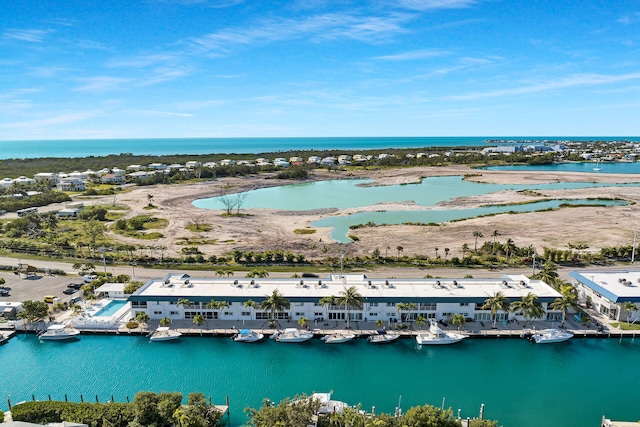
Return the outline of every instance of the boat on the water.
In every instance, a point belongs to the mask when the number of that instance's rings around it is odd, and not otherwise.
[[[434,319],[430,319],[430,327],[428,331],[420,331],[415,337],[418,344],[423,345],[440,345],[451,344],[459,342],[466,338],[466,335],[442,330]]]
[[[383,329],[379,329],[373,334],[368,337],[368,341],[373,344],[381,344],[390,343],[396,341],[400,336],[400,334],[394,333],[390,333]]]
[[[313,338],[313,333],[304,331],[300,331],[295,328],[287,328],[283,331],[278,331],[269,338],[274,339],[278,342],[291,343],[297,343],[307,341]]]
[[[531,336],[530,341],[534,342],[538,344],[555,343],[567,341],[571,339],[574,335],[572,332],[560,330],[561,329],[550,328],[552,329],[545,329],[534,332]]]
[[[329,344],[333,344],[344,343],[350,341],[356,337],[356,334],[352,333],[336,333],[334,334],[326,335],[321,338],[325,343]]]
[[[168,327],[158,327],[155,331],[148,335],[151,342],[152,341],[168,341],[175,340],[181,337],[182,334],[178,331],[172,330]]]
[[[80,333],[78,329],[62,324],[49,325],[46,331],[41,332],[38,336],[39,339],[44,340],[63,340],[77,338]]]
[[[264,338],[264,334],[258,332],[252,331],[249,329],[241,329],[238,333],[231,337],[236,342],[253,343],[261,340]]]

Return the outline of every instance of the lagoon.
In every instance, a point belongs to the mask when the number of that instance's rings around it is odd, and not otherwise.
[[[589,188],[615,186],[639,186],[640,182],[616,184],[579,182],[561,182],[531,185],[521,184],[497,184],[481,183],[465,180],[460,176],[425,177],[420,183],[399,185],[379,186],[368,186],[372,181],[363,179],[322,181],[259,189],[245,192],[246,197],[242,208],[248,209],[263,208],[298,211],[328,208],[354,208],[388,202],[406,202],[421,206],[435,206],[439,203],[458,197],[480,195],[505,190],[555,190]],[[331,238],[343,243],[351,242],[347,235],[350,226],[372,222],[376,224],[400,224],[405,222],[424,223],[437,223],[511,211],[518,212],[526,212],[560,207],[561,203],[572,204],[615,205],[625,204],[619,201],[587,200],[562,201],[550,200],[528,204],[481,207],[461,210],[405,210],[362,212],[351,215],[328,217],[310,224],[316,227],[333,227]],[[223,205],[218,197],[193,201],[193,205],[199,208],[212,209],[222,209]]]
[[[580,172],[593,173],[616,174],[640,174],[640,162],[602,162],[598,163],[594,162],[571,162],[565,163],[539,165],[517,165],[495,166],[484,167],[480,169],[493,170],[506,170],[526,172],[529,171],[552,172]],[[593,170],[597,168],[600,170]]]
[[[640,370],[634,369],[640,349],[640,340],[586,338],[556,345],[536,345],[520,339],[469,339],[457,345],[416,348],[415,340],[405,339],[387,346],[372,346],[362,339],[343,345],[326,345],[317,339],[298,345],[283,345],[270,340],[254,345],[238,344],[227,338],[185,337],[175,342],[151,343],[143,336],[113,336],[83,335],[75,342],[41,342],[33,335],[20,334],[0,349],[4,367],[0,390],[0,407],[6,410],[6,397],[10,394],[13,403],[23,400],[48,398],[63,400],[66,393],[71,401],[79,401],[81,393],[87,401],[94,401],[97,394],[104,402],[113,395],[116,401],[124,401],[140,390],[189,392],[200,391],[211,397],[214,403],[223,403],[227,394],[230,398],[232,426],[239,426],[245,422],[243,407],[258,407],[265,396],[276,401],[296,393],[334,390],[334,398],[354,404],[360,401],[367,410],[375,405],[377,411],[392,412],[401,395],[403,409],[426,403],[441,406],[444,397],[446,406],[461,410],[462,416],[477,416],[480,405],[484,403],[486,416],[500,421],[506,427],[535,427],[543,425],[560,425],[564,427],[598,426],[602,414],[614,419],[637,420],[640,416],[635,396],[628,385],[640,382]]]

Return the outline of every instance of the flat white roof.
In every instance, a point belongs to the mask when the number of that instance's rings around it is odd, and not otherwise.
[[[132,301],[160,300],[173,301],[182,298],[198,301],[218,300],[243,301],[248,299],[262,301],[276,289],[290,300],[309,301],[327,296],[338,296],[347,287],[355,286],[360,294],[367,299],[371,298],[382,301],[437,300],[443,302],[450,300],[454,302],[463,300],[480,302],[498,292],[513,300],[519,299],[529,293],[535,294],[538,298],[551,301],[560,296],[558,292],[541,280],[531,280],[523,275],[513,275],[494,279],[368,279],[362,275],[335,275],[328,278],[267,279],[233,278],[194,278],[184,274],[170,274],[162,279],[152,279],[130,297]]]
[[[585,271],[575,271],[570,273],[570,276],[577,280],[584,285],[599,293],[614,302],[622,302],[627,301],[636,302],[640,302],[640,270],[587,270]]]
[[[115,292],[119,291],[123,292],[125,287],[125,283],[114,283],[110,282],[102,285],[96,289],[95,288],[95,292]]]

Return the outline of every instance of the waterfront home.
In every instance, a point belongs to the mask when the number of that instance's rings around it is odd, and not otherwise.
[[[124,184],[125,180],[124,181],[124,176],[121,176],[110,173],[106,174],[101,177],[101,182],[104,184],[112,184],[117,185]]]
[[[0,317],[7,319],[15,319],[17,314],[17,313],[23,311],[23,307],[22,302],[1,301],[0,306]]]
[[[59,175],[55,173],[38,173],[34,175],[34,180],[37,182],[41,182],[46,183],[52,186],[56,185],[59,181]]]
[[[419,317],[447,321],[455,314],[459,314],[470,320],[490,322],[493,318],[490,311],[481,309],[487,298],[499,291],[513,302],[531,293],[535,295],[546,313],[544,320],[561,318],[561,312],[549,310],[549,304],[561,295],[543,281],[530,279],[523,275],[512,275],[494,279],[371,279],[364,275],[353,274],[347,275],[333,274],[326,278],[301,279],[293,278],[234,279],[228,278],[192,277],[186,274],[174,273],[161,278],[152,279],[127,298],[131,302],[132,318],[140,312],[146,312],[153,321],[166,317],[173,320],[192,319],[199,314],[208,319],[217,319],[233,321],[268,320],[270,313],[257,308],[245,307],[244,303],[251,299],[259,304],[276,290],[290,301],[290,309],[276,314],[278,319],[289,319],[296,321],[302,318],[318,321],[345,321],[348,312],[344,306],[321,306],[320,301],[323,297],[338,296],[346,289],[353,286],[365,299],[362,309],[349,309],[350,320],[374,322],[380,320],[384,322],[412,321]],[[498,312],[498,320],[504,321],[513,319],[524,320],[521,314]],[[220,310],[207,309],[207,305],[211,300],[225,301],[230,305]],[[417,307],[410,312],[399,313],[397,303],[414,303]],[[180,300],[189,304],[177,304]]]
[[[13,180],[13,183],[17,185],[31,185],[35,183],[36,182],[34,179],[25,177],[26,176],[20,176],[20,177]]]
[[[126,170],[129,171],[134,171],[132,172],[140,171],[145,169],[145,167],[141,165],[137,165],[131,165],[127,166]]]
[[[86,184],[84,180],[76,178],[68,177],[70,178],[65,178],[60,180],[56,185],[56,189],[60,191],[82,191],[86,190]]]
[[[273,162],[274,166],[278,167],[282,167],[285,168],[289,166],[289,162],[286,159],[282,158],[275,158]]]
[[[57,217],[63,219],[77,219],[81,210],[82,209],[72,208],[64,208],[66,209],[62,209],[57,212]]]
[[[321,159],[320,164],[324,166],[332,166],[336,163],[337,159],[335,157],[329,156]]]
[[[358,162],[363,162],[368,160],[368,156],[361,154],[355,154],[353,157],[353,161]]]
[[[320,164],[321,160],[322,162],[322,157],[320,156],[312,155],[314,156],[310,156],[307,161],[308,164]]]
[[[203,164],[203,167],[208,168],[214,168],[218,166],[218,164],[217,163],[212,161],[213,162],[207,162]]]
[[[220,161],[220,166],[231,166],[236,164],[235,160],[229,159],[224,159]]]
[[[127,175],[128,178],[135,181],[135,180],[144,181],[149,179],[153,177],[156,173],[156,171],[151,170],[153,171],[139,171],[131,173]]]
[[[188,161],[185,163],[185,167],[188,169],[192,169],[203,166],[201,165],[203,164],[199,161]]]
[[[587,270],[585,271],[574,271],[569,274],[574,280],[579,293],[580,301],[612,320],[621,321],[627,321],[628,316],[630,321],[637,321],[640,317],[640,311],[625,311],[623,307],[626,301],[640,306],[640,270]]]
[[[13,180],[9,178],[2,178],[4,179],[0,180],[0,187],[4,188],[8,188],[13,184]]]
[[[151,163],[150,165],[149,163],[148,169],[155,170],[164,170],[167,168],[166,164],[162,163]]]
[[[289,162],[292,164],[297,163],[301,163],[303,162],[303,158],[298,156],[292,156],[294,157],[290,157]]]

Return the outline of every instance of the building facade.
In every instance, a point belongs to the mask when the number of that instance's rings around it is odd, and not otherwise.
[[[231,321],[268,320],[270,313],[260,309],[260,304],[277,290],[290,302],[290,308],[275,314],[278,319],[298,320],[304,317],[310,321],[344,321],[349,316],[352,321],[383,322],[387,323],[412,321],[419,317],[447,321],[455,314],[460,314],[470,321],[491,321],[493,317],[489,310],[481,309],[487,299],[500,292],[513,302],[531,293],[535,295],[545,311],[544,320],[562,319],[562,312],[550,310],[548,305],[561,295],[544,282],[530,279],[523,275],[507,276],[497,279],[370,279],[363,275],[331,275],[327,278],[267,279],[195,278],[180,273],[149,281],[129,297],[133,318],[140,312],[147,313],[153,321],[166,317],[173,320],[193,319],[198,314],[209,320],[227,320]],[[319,304],[321,299],[327,297],[340,297],[345,290],[353,286],[364,299],[363,308],[347,310],[344,306]],[[498,312],[498,320],[525,320],[521,314],[507,312]],[[213,310],[206,307],[212,301],[225,301],[228,306]],[[408,310],[398,303],[412,304],[412,309]],[[250,305],[248,301],[256,302],[257,308]]]

